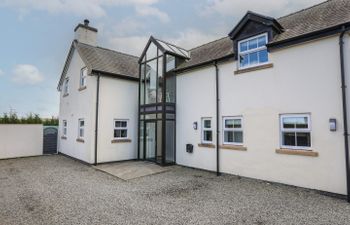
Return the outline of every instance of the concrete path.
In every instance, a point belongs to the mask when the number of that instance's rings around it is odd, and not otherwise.
[[[99,165],[94,168],[96,168],[100,170],[108,173],[121,179],[125,180],[129,180],[137,178],[156,174],[168,171],[170,167],[162,167],[156,164],[150,162],[140,161],[128,161],[126,162],[121,162],[106,164]]]

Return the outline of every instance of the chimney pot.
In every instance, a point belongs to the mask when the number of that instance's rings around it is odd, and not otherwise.
[[[84,25],[87,26],[89,25],[89,20],[87,19],[84,20]]]

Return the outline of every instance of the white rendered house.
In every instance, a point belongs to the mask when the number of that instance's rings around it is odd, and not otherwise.
[[[60,152],[89,163],[99,163],[135,159],[153,161],[162,165],[174,164],[265,180],[346,195],[350,194],[347,118],[350,116],[347,107],[350,97],[346,88],[350,83],[350,13],[350,0],[332,0],[277,19],[251,12],[247,13],[226,37],[189,50],[151,37],[141,56],[137,58],[127,55],[96,47],[96,30],[87,24],[76,27],[77,41],[74,41],[59,83],[61,93],[60,114]],[[79,92],[79,84],[85,82],[87,88]],[[86,77],[86,81],[81,81],[82,77]],[[121,65],[114,69],[115,64]]]
[[[97,47],[97,29],[90,27],[87,20],[84,24],[79,24],[75,29],[75,39],[72,44],[60,79],[58,88],[60,92],[60,116],[59,142],[58,146],[59,152],[91,164],[132,159],[137,157],[137,131],[138,105],[137,101],[138,95],[138,66],[137,57]]]

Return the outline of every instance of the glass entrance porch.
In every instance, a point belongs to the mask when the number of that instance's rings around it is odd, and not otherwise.
[[[170,44],[151,37],[139,61],[140,67],[139,100],[139,135],[138,158],[142,160],[147,160],[155,162],[162,165],[173,164],[176,160],[175,144],[176,118],[176,78],[173,69],[188,57],[188,52],[185,50]]]

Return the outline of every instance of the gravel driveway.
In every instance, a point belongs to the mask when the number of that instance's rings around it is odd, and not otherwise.
[[[274,184],[226,175],[217,178],[215,174],[176,166],[172,167],[170,171],[129,181],[124,181],[62,156],[45,156],[33,158],[8,160],[0,161],[0,225],[23,224],[43,225],[56,224],[212,224],[313,224],[350,224],[350,204],[343,200],[325,196],[313,191],[281,185]]]

